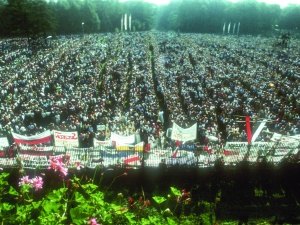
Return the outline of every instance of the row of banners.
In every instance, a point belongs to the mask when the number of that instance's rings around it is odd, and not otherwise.
[[[45,144],[51,142],[52,140],[52,135],[53,133],[54,142],[54,146],[69,146],[78,147],[79,141],[78,135],[77,132],[65,132],[53,130],[52,132],[49,130],[47,130],[43,132],[35,135],[29,136],[22,135],[12,132],[12,135],[16,144],[29,145]]]
[[[21,161],[23,166],[27,168],[48,167],[50,158],[66,155],[70,155],[70,166],[81,164],[86,166],[93,167],[100,163],[107,165],[114,165],[118,163],[123,163],[132,165],[140,165],[141,159],[144,155],[143,152],[147,152],[147,157],[153,158],[153,162],[158,163],[162,160],[184,158],[184,161],[192,159],[197,160],[205,154],[199,154],[199,149],[192,148],[192,150],[186,151],[179,146],[172,153],[172,150],[165,150],[151,149],[150,143],[145,146],[144,142],[140,142],[136,135],[122,136],[112,132],[109,140],[101,141],[94,139],[94,148],[78,148],[79,140],[77,132],[52,131],[48,130],[44,132],[33,136],[28,136],[12,133],[15,142],[18,146],[9,146],[7,138],[0,138],[0,146],[5,148],[0,149],[0,167],[8,166],[12,166],[16,164],[16,155]],[[271,157],[279,159],[283,157],[287,154],[296,154],[299,149],[299,145],[300,135],[288,136],[284,136],[274,133],[272,138],[272,142],[227,142],[223,149],[224,151],[224,160],[229,163],[243,160],[246,156],[248,161],[256,161],[259,156],[266,156],[271,155]],[[197,123],[188,128],[183,128],[173,123],[171,139],[181,141],[196,140],[197,136]],[[203,152],[207,152],[207,157],[213,161],[212,157],[219,153],[215,146],[203,146]],[[36,147],[35,145],[43,143],[48,143],[54,140],[54,146],[46,147]]]
[[[266,142],[258,142],[250,146],[244,142],[233,142],[227,143],[223,152],[219,153],[212,147],[204,146],[202,151],[198,152],[194,149],[189,151],[183,150],[178,147],[174,150],[167,149],[157,150],[153,149],[145,153],[140,145],[129,146],[127,150],[115,148],[113,142],[107,141],[100,142],[95,140],[97,147],[90,148],[60,147],[32,147],[27,146],[15,147],[15,149],[7,148],[0,151],[0,167],[13,167],[19,165],[18,162],[25,168],[45,168],[49,167],[49,161],[54,157],[68,158],[66,164],[69,168],[81,166],[93,168],[100,164],[107,166],[121,164],[135,166],[140,166],[143,158],[145,165],[158,166],[161,161],[179,162],[195,162],[199,163],[204,162],[210,162],[210,165],[213,165],[215,160],[221,156],[226,164],[236,163],[245,159],[250,162],[257,162],[259,157],[266,157],[269,161],[278,162],[287,155],[292,154],[296,154],[299,150],[299,142],[282,142],[278,143]]]
[[[43,132],[35,135],[29,136],[19,134],[12,132],[12,135],[16,144],[20,145],[34,145],[43,144],[51,142],[53,136],[54,142],[54,146],[79,147],[79,138],[77,132],[67,132],[55,130],[51,131],[47,130]],[[185,141],[196,140],[197,136],[197,123],[192,126],[188,128],[183,128],[179,126],[175,123],[173,123],[171,138],[173,140]],[[111,132],[110,140],[115,142],[117,146],[123,146],[132,147],[137,144],[141,144],[137,142],[136,135],[132,135],[126,136],[119,135],[113,132]],[[0,140],[0,146],[5,147],[9,146],[7,138],[3,137]]]

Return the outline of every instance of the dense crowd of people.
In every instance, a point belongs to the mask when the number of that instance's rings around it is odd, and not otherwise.
[[[205,34],[183,34],[152,32],[141,33],[110,33],[79,36],[58,37],[47,40],[47,48],[34,45],[26,39],[1,40],[0,45],[2,49],[0,54],[1,76],[0,111],[1,115],[0,128],[1,136],[8,136],[13,143],[10,132],[26,135],[32,135],[45,130],[78,131],[81,147],[93,147],[93,139],[104,140],[109,139],[111,131],[121,135],[139,134],[143,141],[159,148],[175,147],[179,143],[169,138],[169,130],[174,122],[185,129],[197,123],[198,129],[197,140],[184,144],[208,145],[214,136],[214,145],[221,147],[228,141],[248,141],[245,125],[245,116],[250,116],[251,120],[258,123],[251,123],[253,132],[263,119],[269,120],[257,141],[269,141],[273,132],[285,135],[300,134],[300,104],[299,100],[300,90],[300,40],[291,39],[287,47],[272,46],[273,39],[253,36],[224,36]],[[98,130],[96,125],[106,125],[105,129]]]

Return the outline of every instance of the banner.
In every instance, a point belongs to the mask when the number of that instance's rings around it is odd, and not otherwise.
[[[51,141],[52,140],[50,130],[47,130],[39,134],[31,136],[26,136],[14,133],[13,131],[12,133],[13,137],[16,144],[23,144],[32,145],[46,143]]]
[[[235,149],[236,150],[244,148],[248,148],[249,144],[246,142],[227,142],[224,148],[224,149],[229,150]],[[250,146],[252,148],[272,148],[274,145],[274,143],[270,142],[253,142],[255,143],[251,143]]]
[[[243,158],[242,157],[246,156],[248,157],[248,161],[256,161],[258,156],[268,156],[266,155],[275,156],[283,156],[289,153],[290,154],[295,154],[296,151],[297,153],[297,148],[300,142],[296,141],[292,141],[290,142],[254,142],[250,144],[246,142],[227,142],[224,148],[224,155],[227,156],[241,156],[240,158],[236,158],[237,162],[238,161]]]
[[[78,137],[78,136],[77,132],[68,132],[58,131],[54,130],[54,145],[57,146],[63,146],[74,147],[78,147],[79,142]]]
[[[125,144],[116,142],[116,150],[120,151],[124,151],[133,150],[134,149],[134,145]]]
[[[137,165],[135,164],[140,164],[140,157],[137,155],[133,155],[126,157],[124,160],[124,164],[132,164]]]
[[[130,13],[129,20],[129,29],[131,32],[131,15]]]
[[[284,136],[278,133],[274,133],[271,139],[271,141],[277,142],[275,141],[289,142],[300,141],[300,135],[286,136]]]
[[[9,146],[8,139],[5,137],[0,137],[0,146],[3,147],[8,147]]]
[[[111,132],[111,141],[114,141],[119,144],[125,144],[130,145],[135,143],[135,136],[134,134],[129,136],[122,136],[115,133]]]
[[[97,125],[97,131],[105,130],[104,131],[106,130],[106,126],[104,125]]]
[[[144,149],[144,142],[141,142],[139,143],[134,146],[134,150],[137,151],[142,152]]]
[[[112,141],[109,140],[105,141],[100,141],[94,138],[94,146],[95,148],[100,147],[101,150],[103,146],[103,148],[109,148],[113,147]]]
[[[124,30],[127,31],[127,14],[125,14],[124,17]]]
[[[71,165],[75,163],[76,162],[83,162],[81,163],[88,161],[88,154],[89,148],[68,148],[66,151],[66,155],[70,156],[69,162]]]
[[[258,137],[265,125],[267,121],[268,120],[263,120],[263,122],[261,122],[261,123],[255,132],[252,137],[251,142],[255,142],[256,138]]]
[[[175,123],[173,123],[171,138],[173,140],[185,141],[194,140],[197,138],[197,123],[190,127],[185,129],[179,126]]]
[[[236,22],[235,24],[234,22],[233,31],[233,35],[235,32]]]
[[[240,21],[238,24],[237,35],[239,35],[240,27]]]

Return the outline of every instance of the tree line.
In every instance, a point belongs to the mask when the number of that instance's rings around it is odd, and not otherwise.
[[[105,32],[118,32],[121,28],[121,18],[126,14],[131,14],[132,18],[132,31],[147,31],[152,29],[166,31],[208,33],[222,33],[223,24],[226,23],[226,35],[228,32],[228,26],[231,22],[231,28],[230,33],[233,33],[233,24],[241,23],[240,34],[269,34],[276,30],[282,29],[297,32],[300,27],[300,5],[290,5],[281,9],[279,5],[262,3],[255,0],[247,0],[234,3],[227,0],[172,0],[169,4],[160,6],[142,1],[135,1],[119,2],[119,0],[0,0],[0,36],[5,37],[32,37],[52,35],[60,35]]]

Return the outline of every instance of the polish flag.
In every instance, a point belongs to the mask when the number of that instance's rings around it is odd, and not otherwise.
[[[47,130],[39,134],[31,136],[26,136],[14,133],[13,131],[12,133],[13,137],[16,144],[25,144],[32,145],[44,143],[50,142],[52,140],[50,130]]]

